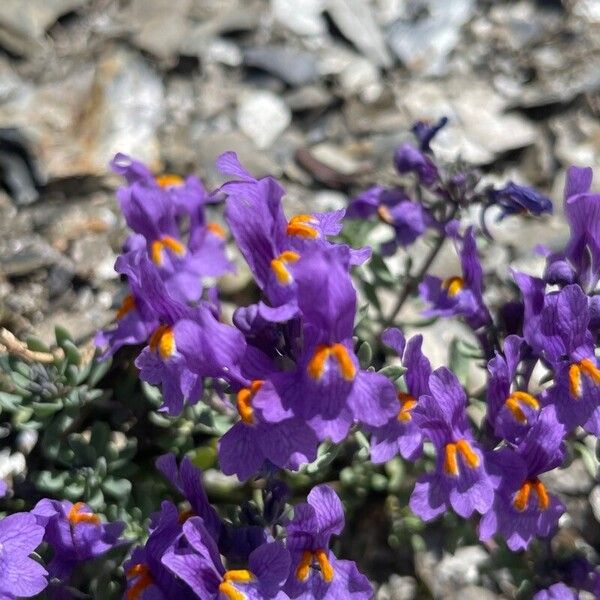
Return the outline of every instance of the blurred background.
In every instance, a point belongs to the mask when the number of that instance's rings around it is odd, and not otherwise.
[[[316,209],[344,206],[349,195],[373,183],[392,179],[391,152],[408,134],[414,119],[450,117],[450,124],[437,138],[433,148],[444,157],[462,156],[502,180],[510,177],[552,192],[559,198],[564,168],[572,163],[598,166],[600,151],[600,2],[593,0],[538,1],[432,0],[5,0],[0,3],[0,194],[0,323],[18,334],[32,329],[49,341],[55,324],[65,322],[80,341],[111,319],[114,292],[119,288],[112,266],[124,234],[112,195],[118,181],[109,175],[107,163],[118,150],[148,162],[158,172],[197,173],[209,186],[218,182],[213,160],[223,151],[233,148],[252,172],[280,176],[288,191],[287,203]],[[512,218],[499,234],[502,241],[529,250],[533,244],[565,237],[559,220],[530,227]]]
[[[498,244],[485,248],[486,268],[502,277],[510,265],[535,271],[543,259],[531,252],[536,244],[561,245],[567,234],[559,212],[565,167],[573,163],[598,167],[600,160],[600,4],[598,0],[493,1],[475,0],[1,0],[0,11],[0,324],[21,337],[33,332],[50,343],[56,324],[66,325],[79,343],[112,321],[122,288],[112,266],[124,237],[124,226],[113,196],[119,180],[110,174],[107,164],[117,151],[147,162],[156,171],[199,175],[209,187],[222,180],[214,168],[215,158],[225,150],[235,150],[251,172],[278,176],[286,188],[288,209],[300,212],[344,207],[348,197],[374,183],[393,183],[392,149],[409,137],[412,121],[449,116],[450,122],[432,144],[436,154],[451,160],[459,156],[480,167],[486,178],[535,185],[555,198],[556,216],[545,220],[509,219],[493,227]],[[484,588],[486,552],[473,541],[452,554],[442,554],[440,538],[451,539],[453,522],[429,530],[408,549],[400,547],[411,531],[404,519],[390,539],[389,515],[402,510],[382,494],[381,502],[361,507],[344,545],[349,557],[363,556],[369,575],[384,583],[377,598],[397,600],[414,597],[416,575],[436,597],[496,598]],[[555,482],[588,545],[600,545],[600,491],[578,459]],[[435,366],[446,361],[449,337],[460,334],[461,325],[445,321],[430,327],[425,348]],[[235,295],[249,281],[242,275],[223,284],[225,294]],[[433,269],[447,274],[454,254],[442,255]],[[506,565],[495,565],[494,580],[498,582]],[[370,487],[376,489],[375,473],[366,472]],[[402,475],[388,471],[389,480]]]

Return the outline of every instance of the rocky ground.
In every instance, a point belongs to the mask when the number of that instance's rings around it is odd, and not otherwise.
[[[460,155],[494,177],[536,185],[559,199],[565,168],[570,164],[600,165],[600,4],[594,0],[493,1],[487,0],[29,0],[0,1],[0,267],[0,324],[22,337],[32,332],[49,341],[55,324],[66,324],[80,342],[112,319],[121,288],[112,267],[123,238],[123,223],[113,199],[118,180],[108,173],[107,163],[117,150],[146,161],[158,172],[197,173],[210,185],[220,181],[213,162],[222,151],[235,149],[252,172],[280,176],[288,191],[288,205],[312,209],[345,206],[348,195],[373,183],[391,179],[391,152],[416,118],[450,117],[450,125],[436,138],[435,151],[450,158]],[[486,251],[487,266],[502,276],[510,264],[535,270],[534,244],[559,245],[566,235],[559,215],[540,222],[509,219],[494,230],[499,243]],[[481,547],[467,547],[440,560],[426,550],[416,569],[438,597],[489,598],[478,569]],[[600,492],[589,478],[561,479],[565,494],[579,500],[591,492],[592,508],[578,511],[599,536]],[[393,575],[377,598],[395,600],[414,597],[415,580]],[[448,325],[428,338],[434,364],[444,362]],[[444,271],[451,258],[442,256],[435,268]],[[225,282],[226,293],[245,283]]]

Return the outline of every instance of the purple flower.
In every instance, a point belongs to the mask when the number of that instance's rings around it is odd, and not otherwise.
[[[431,152],[430,143],[437,134],[448,122],[448,118],[445,116],[440,118],[437,122],[433,123],[422,121],[418,121],[414,123],[411,129],[419,143],[420,150],[424,152]]]
[[[408,246],[424,233],[427,228],[434,221],[420,203],[412,202],[401,188],[388,189],[375,185],[351,200],[346,216],[350,218],[365,219],[376,214],[383,223],[393,226],[395,237],[382,245],[382,253],[387,255],[392,254],[398,246]]]
[[[487,420],[497,436],[513,442],[523,435],[538,416],[540,405],[539,400],[526,391],[517,389],[511,392],[512,385],[520,359],[520,353],[523,346],[523,339],[515,335],[510,335],[504,342],[504,356],[496,352],[495,358],[491,359],[488,364],[489,373],[487,395]]]
[[[122,542],[119,538],[125,526],[123,522],[102,523],[99,516],[95,514],[82,502],[72,503],[66,500],[62,501],[44,499],[39,501],[31,512],[36,518],[38,523],[45,527],[44,539],[52,548],[54,552],[52,560],[48,565],[50,576],[66,580],[78,564],[101,555]]]
[[[556,583],[546,589],[538,591],[534,596],[532,600],[578,600],[580,596],[563,583]]]
[[[344,527],[344,514],[341,502],[332,488],[326,485],[317,485],[308,495],[307,502],[294,507],[294,517],[287,527],[287,547],[291,555],[291,572],[284,589],[290,598],[317,598],[321,600],[334,600],[345,598],[356,600],[367,600],[372,597],[373,591],[366,577],[359,572],[354,562],[337,559],[329,549],[331,535],[339,535]]]
[[[346,435],[351,424],[355,421],[381,427],[397,412],[396,394],[392,383],[382,375],[361,369],[353,349],[353,322],[356,309],[356,294],[347,270],[347,262],[340,259],[339,252],[328,251],[315,253],[295,267],[294,276],[297,286],[297,304],[305,322],[302,332],[302,345],[295,357],[295,369],[270,376],[281,400],[281,406],[275,403],[262,409],[265,420],[278,423],[288,416],[290,410],[298,417],[307,421],[321,440],[328,436],[335,442],[341,441]]]
[[[0,598],[8,600],[19,598],[35,596],[47,587],[47,571],[37,562],[29,557],[41,543],[44,535],[44,528],[37,523],[35,516],[29,513],[16,513],[0,519]]]
[[[253,380],[237,391],[237,407],[241,419],[219,440],[219,458],[222,471],[226,474],[236,474],[241,481],[245,480],[260,470],[266,461],[280,468],[296,470],[303,464],[313,461],[316,457],[318,440],[314,432],[303,419],[297,417],[289,410],[287,417],[275,423],[267,422],[262,413],[261,407],[281,402],[274,387],[269,381]]]
[[[160,186],[152,179],[146,179],[136,176],[140,167],[136,167],[134,176],[128,186],[122,187],[117,191],[117,198],[128,225],[137,234],[143,237],[147,253],[160,272],[161,276],[168,284],[172,294],[184,301],[197,301],[203,292],[201,277],[212,277],[221,275],[232,268],[225,255],[225,231],[217,224],[206,224],[202,206],[206,196],[204,189],[197,180],[188,181],[182,190],[175,186],[173,177],[163,180],[170,185]],[[190,220],[190,232],[187,241],[181,233],[178,216],[189,212]],[[139,247],[140,240],[129,238],[128,249]]]
[[[220,189],[228,196],[226,204],[226,218],[236,242],[248,264],[259,286],[273,308],[284,305],[294,298],[294,279],[290,268],[311,248],[329,249],[334,245],[325,238],[339,232],[344,211],[311,215],[305,214],[297,215],[287,221],[280,201],[285,191],[271,176],[257,180],[240,164],[234,152],[227,152],[218,159],[217,166],[225,173],[234,175],[240,179],[225,183]],[[350,264],[360,264],[370,256],[370,249],[351,250],[346,246],[341,247],[348,249]],[[287,313],[285,318],[278,314],[278,320],[285,320],[292,315]]]
[[[564,194],[564,211],[570,227],[570,238],[564,252],[549,255],[545,276],[550,282],[564,283],[572,283],[577,282],[587,290],[593,290],[597,284],[600,272],[600,194],[590,192],[593,174],[591,168],[583,168],[572,166],[568,169]]]
[[[375,426],[383,426],[397,411],[397,402],[394,386],[384,376],[360,369],[349,339],[339,342],[318,344],[316,337],[309,338],[312,332],[309,328],[305,333],[306,346],[298,361],[295,371],[273,374],[271,379],[282,402],[262,407],[264,418],[273,423],[289,418],[290,412],[300,418],[306,420],[320,439],[330,438],[336,443],[345,438],[351,424],[355,421]]]
[[[489,199],[491,203],[497,205],[502,211],[499,217],[499,221],[509,215],[526,213],[538,216],[544,213],[552,213],[553,209],[552,203],[550,199],[533,188],[517,184],[510,180],[503,188],[497,189],[491,188],[488,192]]]
[[[427,187],[432,187],[439,177],[438,169],[432,160],[426,153],[409,143],[405,143],[394,151],[394,164],[397,171],[401,174],[414,173],[421,184]]]
[[[173,204],[176,215],[186,214],[191,217],[203,213],[203,205],[215,200],[208,195],[201,181],[192,175],[185,179],[178,175],[166,173],[155,177],[146,165],[119,152],[110,163],[111,170],[125,178],[129,186],[138,182],[151,189],[162,189]]]
[[[491,318],[483,300],[483,273],[477,252],[476,240],[473,228],[469,227],[465,232],[459,254],[462,270],[462,276],[452,276],[444,280],[427,274],[419,287],[422,298],[434,306],[423,313],[430,316],[462,316],[473,329],[477,329],[491,322]],[[454,223],[447,228],[455,239],[461,239],[454,230]]]
[[[201,517],[205,526],[214,539],[218,539],[222,528],[221,521],[215,510],[210,504],[202,483],[202,471],[193,465],[188,457],[183,458],[178,468],[174,454],[170,453],[159,457],[156,461],[156,467],[170,482],[190,504],[190,511],[179,516],[181,520],[192,515]]]
[[[99,348],[106,348],[101,358],[106,358],[113,355],[118,349],[125,345],[134,345],[146,342],[151,334],[159,324],[157,315],[148,301],[140,279],[140,271],[145,267],[140,264],[148,259],[142,251],[131,251],[120,256],[116,261],[115,270],[119,273],[127,277],[130,293],[124,299],[116,314],[117,322],[116,328],[110,330],[97,332],[95,343]]]
[[[191,588],[199,599],[206,600],[216,600],[222,598],[237,600],[244,598],[251,600],[275,599],[282,600],[287,597],[280,590],[289,573],[290,555],[280,542],[268,543],[260,546],[249,555],[248,569],[239,569],[227,570],[223,565],[216,544],[204,526],[202,519],[193,516],[183,524],[183,536],[163,555],[162,563]]]
[[[545,359],[554,371],[554,384],[547,392],[546,401],[555,405],[558,419],[569,431],[579,424],[592,433],[600,433],[600,370],[597,365],[593,337],[589,330],[590,316],[588,298],[578,285],[569,285],[558,292],[544,294],[544,281],[516,273],[515,278],[524,296],[525,310],[524,334],[526,340],[538,355]]]
[[[486,469],[484,455],[474,440],[466,417],[466,396],[455,375],[445,368],[440,368],[433,372],[429,379],[430,395],[425,395],[420,398],[414,413],[425,434],[433,443],[437,452],[435,472],[419,477],[410,500],[410,506],[413,512],[425,520],[430,520],[441,514],[451,506],[460,516],[467,518],[475,511],[483,514],[488,511],[493,501],[493,490],[492,483]]]
[[[397,415],[382,427],[375,428],[365,427],[366,430],[371,432],[371,461],[376,464],[388,461],[398,454],[409,460],[415,460],[421,454],[423,437],[422,430],[413,417],[412,413],[418,402],[419,397],[430,392],[428,383],[431,372],[431,367],[428,360],[421,351],[422,335],[415,336],[406,344],[403,334],[397,329],[387,329],[382,336],[382,340],[397,352],[407,370],[405,377],[407,392],[397,392],[399,403]]]
[[[541,474],[554,468],[562,463],[565,452],[563,445],[564,428],[556,419],[554,408],[550,406],[543,409],[538,419],[531,427],[521,443],[512,451],[507,449],[488,454],[488,466],[497,486],[493,507],[482,518],[479,529],[480,538],[485,541],[497,533],[505,538],[510,549],[514,551],[526,548],[534,537],[547,537],[556,528],[559,518],[564,511],[564,506],[555,498],[549,494],[545,486],[538,478]]]
[[[162,564],[162,557],[182,532],[182,521],[181,516],[176,507],[170,502],[163,502],[160,514],[155,516],[149,537],[144,547],[135,548],[129,560],[125,562],[124,567],[127,583],[126,600],[169,600],[173,598],[184,600],[192,600],[195,596],[191,589]]]
[[[164,405],[161,409],[173,415],[180,413],[186,400],[193,403],[200,398],[204,377],[224,377],[236,371],[236,365],[245,350],[243,336],[233,327],[220,323],[215,317],[213,307],[206,302],[190,308],[169,295],[165,284],[148,258],[142,253],[139,261],[137,274],[147,302],[155,313],[160,324],[156,327],[148,340],[148,344],[137,358],[135,364],[140,370],[141,379],[155,385],[162,385]]]

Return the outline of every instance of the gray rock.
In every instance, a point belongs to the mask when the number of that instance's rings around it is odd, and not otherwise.
[[[59,325],[67,328],[74,337],[76,343],[89,340],[100,329],[107,327],[114,319],[114,311],[99,306],[89,294],[85,293],[85,297],[80,299],[85,300],[85,307],[81,306],[58,310],[47,316],[36,328],[36,335],[47,344],[53,344],[55,326]]]
[[[386,44],[383,36],[375,19],[369,3],[364,0],[326,0],[326,8],[332,19],[343,35],[353,43],[357,49],[370,59],[374,63],[379,66],[388,67],[392,65],[392,58]]]
[[[193,0],[133,0],[121,14],[122,21],[135,24],[132,34],[134,43],[140,48],[162,59],[174,58],[180,51],[182,39],[186,38],[189,34],[190,23],[188,14]]]
[[[595,0],[577,0],[573,3],[573,7],[572,9],[574,14],[594,23],[600,23],[600,4]]]
[[[324,7],[324,0],[303,0],[301,3],[296,0],[271,0],[272,12],[276,21],[295,33],[302,36],[316,36],[326,33],[326,23],[322,14]]]
[[[248,92],[241,100],[237,110],[237,122],[240,129],[246,135],[261,149],[268,148],[287,127],[291,121],[291,112],[283,100],[278,96],[265,90]]]
[[[164,88],[161,79],[151,66],[138,55],[120,51],[106,57],[99,65],[88,101],[87,111],[81,124],[83,131],[80,142],[91,144],[89,155],[92,171],[106,173],[106,162],[117,152],[125,153],[156,166],[159,161],[159,148],[156,133],[165,116]],[[120,110],[113,110],[117,106]]]
[[[326,142],[311,147],[310,152],[313,157],[320,162],[339,173],[346,175],[353,175],[360,171],[365,165],[360,161],[347,150],[330,143]]]
[[[181,39],[181,48],[184,53],[194,55],[194,48],[201,50],[206,46],[206,41],[220,35],[231,32],[250,31],[255,30],[260,24],[262,16],[262,7],[255,2],[207,2],[205,6],[210,9],[198,15],[197,22],[191,21],[190,29],[187,37]],[[190,14],[194,15],[194,6]]]
[[[0,44],[5,46],[15,53],[22,55],[31,55],[42,50],[44,34],[47,28],[51,25],[62,15],[88,4],[90,0],[29,0],[25,3],[21,0],[3,0],[0,4]]]
[[[476,585],[479,580],[479,569],[488,558],[488,555],[481,546],[466,546],[456,550],[455,555],[445,554],[439,562],[431,552],[417,554],[416,571],[423,579],[429,588],[434,598],[455,598],[454,594],[458,592],[468,585]]]
[[[36,87],[30,82],[24,82],[18,93],[8,102],[0,105],[0,126],[18,126],[30,140],[33,152],[38,157],[42,171],[51,179],[83,175],[106,175],[108,162],[116,152],[124,152],[149,163],[154,169],[159,167],[159,149],[157,131],[165,116],[164,88],[161,79],[154,69],[139,54],[118,47],[102,53],[96,64],[83,63],[50,72],[44,82]]]
[[[388,583],[382,585],[376,593],[375,600],[412,600],[416,598],[417,590],[417,582],[413,577],[405,576],[392,575],[389,579]]]
[[[285,82],[293,86],[299,86],[316,81],[318,74],[317,58],[312,53],[288,46],[260,46],[247,49],[244,53],[244,64],[262,69],[276,76]]]
[[[474,8],[474,0],[455,0],[451,2],[444,0],[428,0],[427,5],[427,12],[425,17],[416,21],[401,20],[395,23],[391,28],[388,35],[389,46],[410,70],[425,75],[440,75],[445,72],[449,55],[459,42],[461,29],[471,16]]]
[[[589,496],[589,500],[592,511],[594,516],[596,520],[600,523],[600,486],[596,485],[592,490]]]
[[[503,597],[496,594],[490,590],[480,586],[469,585],[456,592],[451,598],[451,600],[495,600]]]
[[[600,157],[600,125],[595,117],[585,114],[581,114],[577,113],[569,115],[562,114],[550,120],[550,128],[556,137],[555,152],[557,157],[565,167],[572,164],[587,165],[596,165]]]
[[[386,134],[405,131],[410,125],[410,120],[398,107],[393,98],[385,94],[375,102],[367,104],[356,98],[349,99],[344,106],[344,115],[350,131],[355,134],[370,134],[377,133]],[[390,158],[399,138],[397,133],[393,141],[385,151],[385,161]]]
[[[376,101],[380,96],[383,90],[383,86],[380,77],[379,70],[367,59],[363,57],[359,57],[347,65],[341,73],[339,79],[343,91],[348,94],[358,94],[362,100],[368,103]]]
[[[223,175],[215,171],[215,160],[219,155],[228,150],[234,149],[243,165],[257,177],[269,174],[276,176],[281,174],[281,167],[264,153],[257,151],[256,145],[245,135],[238,131],[224,133],[219,132],[199,135],[196,139],[193,135],[191,142],[197,150],[196,157],[199,171],[206,175],[212,182],[223,181]]]
[[[332,95],[328,92],[324,86],[316,85],[311,85],[291,90],[283,97],[288,107],[293,111],[303,111],[323,108],[330,104],[333,100]]]
[[[243,60],[243,56],[241,51],[236,44],[223,38],[218,37],[213,39],[208,43],[205,52],[201,55],[206,63],[218,63],[232,67],[235,67],[241,65]]]
[[[62,255],[49,245],[41,236],[36,235],[32,235],[24,238],[9,240],[5,242],[0,250],[0,271],[6,276],[23,276],[42,268],[58,263],[62,261]]]
[[[576,458],[567,468],[555,469],[543,475],[543,481],[552,491],[572,495],[586,494],[590,491],[593,485],[593,481],[582,459]]]
[[[119,276],[114,270],[115,261],[117,257],[112,250],[106,235],[100,235],[88,234],[80,237],[75,240],[72,246],[70,254],[75,266],[75,272],[82,278],[98,283],[105,280],[115,279]]]

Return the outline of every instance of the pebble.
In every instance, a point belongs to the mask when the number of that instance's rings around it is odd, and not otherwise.
[[[474,8],[474,0],[454,0],[450,2],[443,0],[429,0],[426,4],[425,17],[417,20],[399,20],[392,26],[388,35],[389,46],[410,70],[427,76],[438,75],[443,75],[446,71],[449,55],[459,42],[461,29],[470,17]]]
[[[317,60],[314,54],[303,50],[288,46],[279,46],[273,45],[248,48],[244,54],[244,64],[248,66],[262,69],[274,75],[291,86],[301,86],[315,81],[319,74]]]
[[[324,34],[327,28],[325,20],[322,14],[324,7],[324,0],[302,0],[302,3],[295,0],[272,0],[272,12],[276,21],[295,33],[301,36],[316,36]]]
[[[370,4],[364,0],[327,0],[327,10],[333,20],[344,36],[352,42],[354,46],[378,66],[389,67],[392,63],[392,58],[383,36],[376,21]]]
[[[389,578],[388,582],[380,586],[375,597],[375,600],[414,600],[417,596],[417,583],[414,577],[393,575]]]
[[[237,110],[237,122],[240,130],[254,142],[258,148],[263,149],[270,147],[273,143],[291,123],[291,111],[280,97],[268,91],[257,91],[247,93],[241,100]]]

